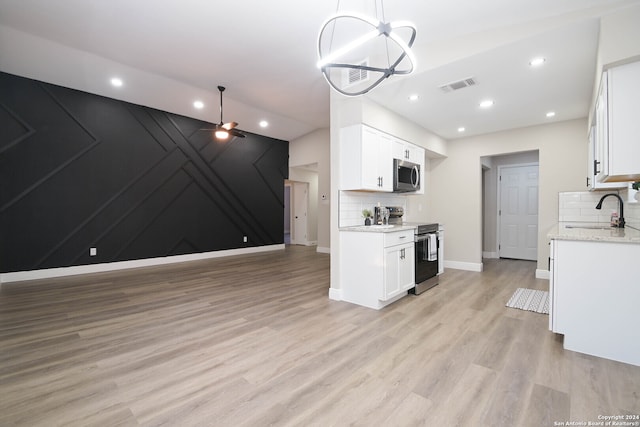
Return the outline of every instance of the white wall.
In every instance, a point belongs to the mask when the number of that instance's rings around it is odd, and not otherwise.
[[[598,57],[598,66],[604,66],[634,57],[640,56],[640,21],[640,5],[636,5],[631,7],[623,9],[602,17],[599,41]]]
[[[558,220],[558,192],[563,191],[584,191],[587,159],[587,131],[586,118],[564,122],[518,129],[450,141],[447,148],[448,159],[432,160],[430,194],[433,203],[430,207],[433,217],[446,224],[445,261],[451,265],[482,268],[482,172],[481,157],[516,152],[539,150],[540,175],[539,186],[539,208],[538,269],[547,271],[548,248],[546,236],[548,231]]]
[[[315,234],[318,245],[318,252],[329,252],[330,244],[330,206],[332,199],[331,189],[330,156],[330,130],[327,128],[314,131],[297,139],[290,141],[289,146],[289,179],[306,180],[300,176],[298,166],[317,164],[317,185],[314,197],[313,204],[315,219]]]
[[[590,111],[590,121],[592,115],[601,78],[602,71],[612,65],[620,65],[635,60],[640,60],[640,20],[640,4],[622,9],[610,14],[603,16],[600,21],[600,28],[595,80]]]

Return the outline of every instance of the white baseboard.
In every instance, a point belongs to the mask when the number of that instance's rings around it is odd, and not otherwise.
[[[490,259],[495,259],[499,258],[499,256],[497,252],[483,252],[482,254],[483,258]]]
[[[330,248],[326,247],[322,247],[318,246],[316,250],[317,252],[322,253],[330,254]]]
[[[0,274],[0,284],[5,283],[51,278],[111,271],[176,263],[245,254],[281,250],[285,248],[284,244],[226,250],[192,254],[182,255],[116,262],[87,265],[55,268],[16,272],[4,273]]]
[[[536,269],[535,277],[538,279],[544,279],[549,280],[550,278],[550,272],[547,270]]]
[[[338,301],[342,301],[342,293],[341,289],[337,289],[329,287],[329,299]]]
[[[468,271],[481,272],[483,271],[483,263],[474,263],[454,261],[450,261],[444,260],[444,267],[447,268],[462,270]]]

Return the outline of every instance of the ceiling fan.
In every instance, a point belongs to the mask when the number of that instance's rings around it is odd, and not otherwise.
[[[221,86],[217,86],[220,93],[220,122],[212,129],[202,129],[200,130],[214,131],[215,138],[219,140],[224,140],[228,139],[230,135],[237,137],[244,138],[245,134],[235,128],[238,124],[237,122],[233,122],[223,123],[223,92],[225,91],[225,87]]]

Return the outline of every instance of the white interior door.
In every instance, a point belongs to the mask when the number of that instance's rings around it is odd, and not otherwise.
[[[538,165],[510,166],[501,167],[500,171],[499,236],[499,257],[504,258],[509,258],[529,260],[537,260],[538,212]]]
[[[292,185],[292,206],[293,210],[292,214],[291,241],[292,244],[307,245],[307,216],[309,183],[295,182]]]

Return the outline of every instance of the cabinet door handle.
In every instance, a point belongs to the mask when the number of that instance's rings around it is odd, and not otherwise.
[[[399,236],[399,239],[404,239],[408,236]]]
[[[601,172],[598,169],[598,164],[599,166],[600,162],[596,160],[594,160],[594,175],[597,175]]]
[[[587,188],[588,188],[590,184],[589,185],[590,180],[589,182],[590,178],[588,176],[586,179],[586,184]]]

